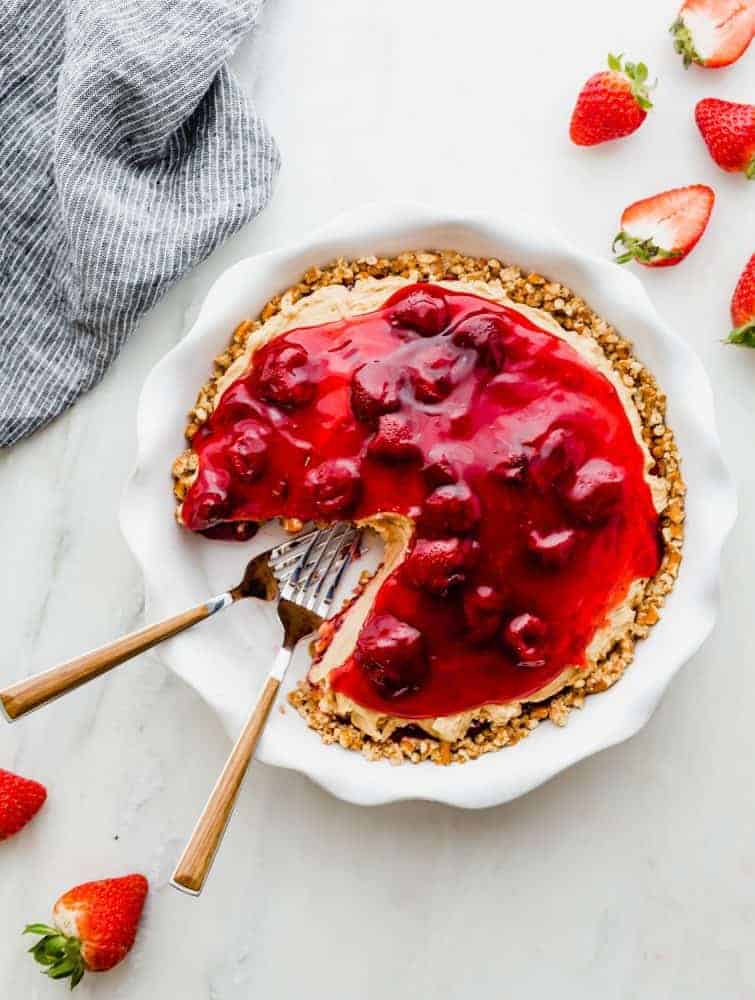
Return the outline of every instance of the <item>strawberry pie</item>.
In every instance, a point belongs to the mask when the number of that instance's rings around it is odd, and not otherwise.
[[[515,742],[546,717],[558,723],[589,694],[613,684],[631,659],[635,641],[655,622],[680,562],[684,490],[672,434],[665,423],[663,396],[624,340],[563,286],[492,261],[430,252],[405,254],[391,261],[372,258],[309,271],[300,283],[268,304],[259,320],[242,324],[192,411],[188,449],[174,465],[179,523],[189,530],[243,542],[260,523],[279,516],[290,531],[307,522],[355,521],[378,531],[384,542],[382,564],[316,638],[309,678],[292,694],[292,702],[323,738],[377,759],[461,761]]]

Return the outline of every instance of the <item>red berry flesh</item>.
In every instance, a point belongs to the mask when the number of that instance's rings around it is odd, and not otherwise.
[[[315,385],[309,376],[308,353],[301,347],[294,344],[284,344],[270,350],[263,362],[257,378],[257,391],[265,401],[286,408],[300,407],[310,402],[315,395]]]
[[[483,642],[492,639],[497,633],[501,625],[501,618],[504,606],[504,598],[490,586],[481,584],[465,593],[463,603],[464,616],[470,640],[474,642]]]
[[[423,637],[417,629],[389,614],[376,615],[363,628],[356,645],[355,658],[374,687],[386,697],[396,698],[419,688],[427,676],[428,666],[425,654]]]
[[[600,457],[588,461],[577,471],[574,481],[566,492],[564,498],[571,513],[579,521],[588,525],[601,525],[617,512],[622,503],[624,491],[624,471]]]
[[[458,346],[464,348],[473,348],[477,353],[482,364],[494,371],[500,371],[503,366],[505,358],[505,335],[507,328],[506,322],[502,317],[492,314],[479,314],[467,318],[461,321],[453,331],[452,340]]]
[[[432,446],[427,454],[427,461],[423,469],[423,474],[428,485],[435,487],[453,483],[459,479],[460,471],[472,462],[474,453],[470,448],[462,444],[440,442]]]
[[[532,530],[529,534],[527,541],[528,549],[538,563],[549,569],[556,569],[565,565],[571,556],[576,540],[576,532],[569,528],[549,533],[543,533],[537,530]]]
[[[442,402],[469,373],[473,366],[465,356],[449,344],[435,342],[415,360],[409,371],[409,377],[416,399],[422,403],[435,404]]]
[[[545,663],[544,652],[544,644],[547,632],[544,622],[538,617],[528,613],[524,613],[517,616],[508,622],[504,630],[504,640],[514,655],[518,666],[530,668],[542,667]]]
[[[214,489],[210,488],[200,493],[196,498],[194,505],[195,514],[193,520],[193,527],[197,530],[202,530],[211,527],[224,519],[229,514],[229,504],[227,494],[218,488]]]
[[[415,586],[437,596],[444,596],[454,587],[464,583],[468,573],[476,564],[479,558],[479,544],[475,541],[452,538],[435,540],[423,539],[417,540],[404,565],[406,575],[410,583]]]
[[[361,485],[359,467],[355,461],[348,459],[333,459],[324,462],[308,471],[304,479],[304,486],[313,501],[318,514],[327,517],[334,517],[347,514],[357,504],[361,491]]]
[[[529,478],[540,492],[545,492],[555,485],[570,480],[579,464],[584,460],[584,445],[566,428],[556,428],[548,433],[537,446],[537,451],[529,466]]]
[[[390,312],[390,322],[395,326],[405,327],[413,330],[423,336],[433,336],[439,333],[446,327],[448,320],[448,309],[442,292],[435,288],[421,288],[412,291],[394,303]]]
[[[530,460],[528,449],[519,449],[511,448],[503,456],[491,470],[493,476],[502,482],[513,485],[522,484],[526,479]]]
[[[233,426],[238,422],[255,417],[260,410],[259,400],[252,394],[249,384],[243,380],[238,380],[227,389],[222,395],[223,421],[226,426]]]
[[[444,535],[466,534],[476,526],[480,519],[481,510],[479,500],[466,483],[460,482],[437,487],[425,500],[422,519],[423,528],[435,534]]]
[[[400,406],[397,391],[397,374],[385,361],[379,359],[365,364],[354,372],[351,381],[351,407],[357,419],[368,425],[375,425],[382,414],[393,412]]]
[[[228,449],[227,456],[228,465],[233,474],[244,481],[249,482],[259,479],[267,466],[269,431],[262,425],[255,422],[249,422],[244,425],[240,425],[240,429]]]
[[[382,415],[379,420],[378,431],[368,445],[368,455],[390,462],[401,462],[411,460],[420,456],[421,452],[418,442],[415,428],[410,418],[401,413],[392,413]]]

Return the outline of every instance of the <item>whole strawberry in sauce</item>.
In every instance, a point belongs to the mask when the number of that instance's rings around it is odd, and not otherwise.
[[[269,441],[270,435],[268,429],[256,422],[249,421],[238,425],[238,431],[228,449],[228,464],[232,474],[246,481],[253,481],[259,478],[267,467]]]
[[[475,528],[481,518],[481,507],[478,499],[465,482],[459,482],[437,487],[425,500],[421,521],[423,529],[442,536],[467,534]]]
[[[349,513],[358,500],[361,491],[359,465],[354,461],[347,459],[335,459],[324,462],[308,471],[303,482],[318,515],[342,518]]]
[[[498,371],[503,367],[506,354],[505,342],[508,326],[503,318],[495,315],[478,314],[461,321],[453,330],[452,339],[455,344],[464,348],[472,348],[476,351],[481,362],[493,371]]]
[[[389,313],[390,322],[396,326],[408,328],[423,336],[434,336],[442,332],[448,322],[448,311],[443,293],[433,286],[418,286],[394,301]]]
[[[415,397],[418,402],[431,405],[438,404],[444,401],[458,385],[462,383],[474,366],[474,360],[470,353],[461,351],[448,341],[431,341],[413,360],[409,368],[409,380]]]
[[[380,416],[377,432],[368,445],[368,454],[387,462],[401,462],[417,459],[421,456],[416,427],[410,417],[402,413],[388,413]]]
[[[355,658],[365,672],[372,684],[384,695],[391,698],[396,698],[420,687],[427,674],[428,667],[422,635],[417,629],[389,614],[373,616],[361,631],[355,650]]]
[[[464,583],[470,570],[476,565],[479,557],[479,543],[454,537],[443,539],[420,539],[416,541],[404,564],[405,575],[413,585],[437,596],[444,596],[453,588]]]
[[[257,378],[257,391],[263,400],[280,406],[292,408],[302,406],[310,402],[315,393],[315,383],[310,379],[309,366],[309,357],[306,351],[298,345],[285,343],[281,345],[274,344],[268,350]]]
[[[620,508],[623,495],[625,478],[622,469],[603,459],[591,459],[578,470],[573,483],[565,493],[564,497],[570,511],[577,520],[588,525],[597,525],[605,522]]]
[[[395,411],[399,408],[398,387],[399,375],[391,364],[381,358],[364,364],[353,373],[351,380],[350,394],[351,406],[356,418],[366,424],[375,424],[381,415]]]
[[[485,584],[479,584],[464,594],[463,605],[465,623],[469,633],[470,640],[474,642],[483,642],[491,640],[500,629],[502,615],[505,604],[505,598],[495,588]]]
[[[530,668],[535,668],[543,666],[545,661],[544,652],[547,630],[545,623],[538,617],[529,613],[524,613],[515,617],[508,622],[504,630],[504,640],[516,659],[519,666]]]

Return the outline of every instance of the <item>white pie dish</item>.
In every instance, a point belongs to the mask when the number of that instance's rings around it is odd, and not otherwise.
[[[676,671],[699,647],[713,627],[716,614],[720,551],[736,515],[735,495],[716,436],[711,389],[699,358],[659,318],[637,278],[614,264],[580,253],[533,220],[499,219],[476,213],[443,212],[416,204],[366,205],[339,217],[297,245],[243,260],[225,272],[212,287],[190,332],[149,374],[138,407],[138,462],[123,499],[121,522],[125,537],[144,574],[148,619],[158,619],[233,585],[250,554],[266,547],[282,533],[269,525],[248,546],[210,541],[175,526],[169,467],[183,447],[184,417],[210,370],[213,357],[225,348],[234,327],[245,318],[254,318],[272,295],[294,283],[306,269],[339,256],[394,255],[408,249],[445,248],[502,259],[550,276],[570,286],[635,345],[636,354],[656,376],[668,399],[668,420],[676,435],[688,489],[684,561],[660,622],[637,648],[635,661],[618,685],[588,701],[563,730],[544,724],[524,742],[465,764],[444,768],[428,763],[395,767],[385,762],[368,762],[361,755],[323,744],[291,707],[273,712],[256,755],[260,761],[301,771],[341,799],[364,805],[423,798],[470,809],[504,803],[534,788],[578,760],[629,737],[644,725]],[[275,651],[280,634],[271,608],[247,601],[159,648],[160,658],[195,689],[219,715],[230,736],[235,736]],[[285,683],[279,702],[307,669],[307,655],[300,649]]]

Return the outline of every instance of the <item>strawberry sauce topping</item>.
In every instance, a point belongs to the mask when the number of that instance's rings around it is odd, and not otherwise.
[[[400,290],[375,312],[340,321],[289,331],[256,352],[249,370],[227,389],[209,420],[191,442],[199,456],[199,475],[183,503],[183,521],[191,530],[215,533],[230,522],[259,522],[277,516],[324,520],[359,519],[381,512],[403,513],[417,523],[406,560],[382,584],[352,656],[331,674],[332,686],[363,706],[409,719],[451,714],[479,706],[526,697],[553,681],[568,665],[584,666],[587,644],[635,579],[654,575],[661,561],[659,522],[643,472],[643,457],[614,386],[566,343],[513,310],[474,295],[423,283]]]

